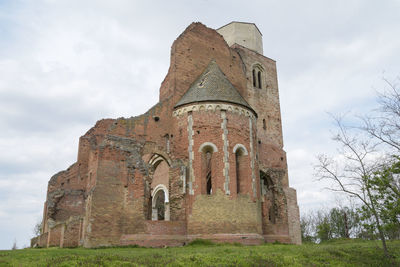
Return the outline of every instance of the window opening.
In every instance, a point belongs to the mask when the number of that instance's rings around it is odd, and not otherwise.
[[[256,75],[255,70],[254,68],[252,72],[253,78],[253,86],[256,87]]]
[[[237,194],[241,193],[240,186],[241,188],[241,185],[240,181],[242,177],[241,176],[242,167],[241,166],[242,154],[243,154],[240,149],[238,149],[235,154],[236,166],[236,174],[237,190]]]
[[[212,153],[208,151],[207,153],[206,151],[206,192],[209,196],[212,192],[212,188],[211,165],[211,161]]]

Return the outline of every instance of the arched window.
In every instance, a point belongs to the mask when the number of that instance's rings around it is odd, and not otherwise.
[[[261,65],[257,64],[253,67],[252,72],[253,84],[253,88],[254,87],[261,89],[263,86],[263,67]]]
[[[212,153],[209,151],[207,151],[205,155],[206,157],[206,194],[210,195],[212,192],[212,178],[211,165]]]
[[[266,130],[266,121],[267,120],[263,119],[263,129]]]
[[[199,151],[203,155],[201,156],[202,174],[202,183],[201,190],[202,194],[212,195],[213,191],[213,187],[215,187],[215,182],[214,180],[213,182],[213,163],[212,165],[213,158],[213,154],[218,151],[216,146],[212,143],[208,142],[201,144]]]
[[[246,148],[241,144],[237,144],[234,148],[233,152],[235,153],[235,157],[236,177],[236,186],[237,194],[242,193],[244,193],[245,180],[246,174],[246,160],[245,156],[248,155]]]

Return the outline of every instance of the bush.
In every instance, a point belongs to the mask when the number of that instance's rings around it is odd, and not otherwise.
[[[190,246],[199,246],[197,245],[206,246],[211,246],[216,245],[213,241],[205,239],[196,239],[192,241],[187,245]]]

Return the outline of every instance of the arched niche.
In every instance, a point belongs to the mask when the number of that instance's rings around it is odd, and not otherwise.
[[[264,87],[264,77],[265,73],[264,68],[260,63],[254,63],[252,67],[252,77],[253,87],[261,89]]]
[[[240,144],[236,144],[233,149],[233,153],[235,154],[236,184],[236,190],[237,194],[244,193],[245,193],[246,183],[249,183],[248,179],[245,178],[248,177],[248,171],[247,173],[248,165],[248,156],[247,158],[248,153],[246,148],[244,145]]]
[[[213,186],[215,189],[215,182],[213,179],[213,177],[215,173],[212,162],[213,160],[213,154],[218,151],[217,146],[214,144],[210,142],[205,142],[199,147],[199,151],[201,154],[201,172],[202,176],[201,183],[201,190],[202,194],[204,194],[211,195],[213,191]]]
[[[170,165],[168,160],[163,156],[158,154],[154,154],[149,158],[150,175],[149,184],[150,194],[147,194],[148,200],[147,204],[148,210],[148,219],[154,220],[163,220],[170,221],[169,195],[169,173]]]

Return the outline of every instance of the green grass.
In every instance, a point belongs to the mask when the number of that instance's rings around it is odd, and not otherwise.
[[[279,244],[266,244],[258,246],[244,246],[236,244],[214,244],[209,241],[196,241],[186,247],[164,248],[150,248],[130,247],[91,249],[78,248],[70,249],[51,248],[47,249],[29,249],[0,251],[0,266],[400,266],[400,240],[388,243],[390,251],[394,258],[388,260],[384,258],[379,241],[345,240],[338,240],[322,244],[304,244],[300,246]]]

